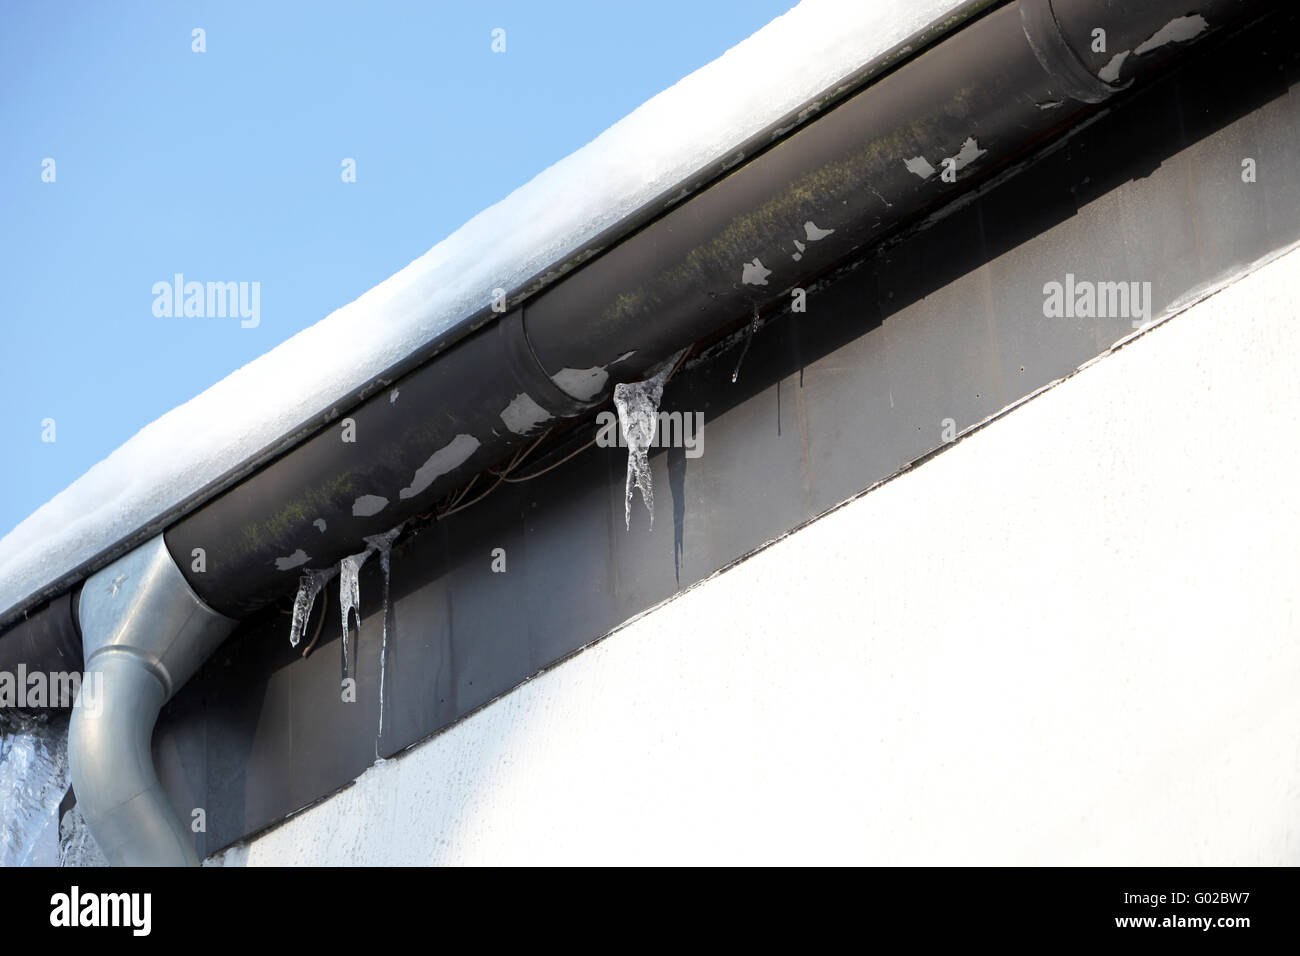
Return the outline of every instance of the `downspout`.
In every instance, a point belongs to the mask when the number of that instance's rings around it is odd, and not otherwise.
[[[82,814],[106,858],[115,866],[197,866],[198,860],[189,828],[177,817],[162,788],[152,761],[151,738],[161,707],[184,684],[238,623],[211,610],[191,589],[159,536],[90,577],[82,590],[79,607],[85,658],[85,673],[69,727],[69,755],[73,788]]]

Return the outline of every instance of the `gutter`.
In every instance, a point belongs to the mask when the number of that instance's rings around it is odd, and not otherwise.
[[[351,411],[174,521],[155,537],[89,578],[77,602],[57,598],[0,637],[0,656],[42,658],[78,630],[74,612],[79,607],[87,670],[105,675],[107,700],[103,718],[73,715],[73,780],[92,830],[114,862],[194,862],[186,831],[171,814],[153,771],[148,742],[159,709],[243,617],[294,590],[303,569],[328,567],[362,548],[362,541],[426,512],[476,475],[516,453],[550,424],[586,414],[606,400],[615,381],[634,381],[685,347],[789,300],[792,293],[984,182],[1074,126],[1127,86],[1151,76],[1187,43],[1271,6],[1266,0],[1154,0],[1138,5],[1112,0],[1021,0],[996,7],[728,171],[708,188],[645,221],[615,245],[443,349],[431,360],[377,381]],[[1093,49],[1097,29],[1106,31],[1106,52]]]
[[[836,85],[807,100],[744,141],[603,230],[566,256],[548,265],[508,293],[503,303],[507,309],[517,306],[558,281],[690,197],[711,186],[746,158],[750,159],[898,65],[904,63],[983,12],[1006,0],[966,0],[955,4],[946,18],[932,23],[843,78]],[[0,629],[34,613],[44,601],[61,595],[110,562],[165,530],[179,519],[337,420],[342,410],[355,407],[445,351],[476,330],[499,320],[501,312],[488,305],[466,316],[415,349],[363,385],[337,397],[335,401],[170,508],[78,566],[54,578],[24,598],[0,611]]]
[[[1084,103],[1075,98],[1087,69],[1083,56],[1094,24],[1105,23],[1109,50],[1136,49],[1172,22],[1187,18],[1187,1],[1155,0],[1120,15],[1113,0],[1024,0],[999,7],[794,133],[420,369],[350,411],[356,441],[347,443],[339,425],[323,431],[167,529],[164,538],[196,591],[222,613],[241,618],[294,587],[302,567],[324,567],[357,550],[360,542],[424,512],[479,473],[512,455],[547,424],[577,416],[605,401],[615,381],[634,381],[683,348],[790,295],[792,290],[845,262],[906,224],[942,206],[1077,122],[1099,98],[1123,87],[1093,78]],[[1251,6],[1236,0],[1202,0],[1194,5],[1208,28]],[[1172,43],[1124,60],[1124,82],[1151,70],[1178,47]],[[206,555],[206,571],[187,571],[196,553]]]

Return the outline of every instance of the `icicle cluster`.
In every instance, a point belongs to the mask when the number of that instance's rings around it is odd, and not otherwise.
[[[365,537],[365,550],[342,559],[337,567],[324,570],[309,570],[302,575],[294,606],[290,635],[291,646],[297,647],[305,630],[317,597],[325,584],[337,575],[340,579],[340,610],[342,633],[342,677],[345,681],[352,673],[352,656],[350,652],[350,618],[353,612],[360,618],[360,570],[372,554],[379,553],[384,577],[381,657],[380,668],[380,720],[378,734],[382,735],[387,652],[389,585],[391,569],[391,549],[402,528],[401,524],[384,533]],[[376,754],[379,748],[379,735],[376,740]]]

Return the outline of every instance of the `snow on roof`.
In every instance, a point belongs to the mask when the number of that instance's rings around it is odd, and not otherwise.
[[[968,4],[963,0],[805,0],[798,6],[628,115],[589,143],[475,217],[397,274],[145,427],[0,540],[0,614],[129,537],[348,395],[423,345],[466,321],[489,302],[494,288],[512,290],[578,251],[604,230],[675,187],[879,57]]]

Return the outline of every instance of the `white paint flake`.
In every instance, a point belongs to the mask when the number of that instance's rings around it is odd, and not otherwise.
[[[904,164],[908,171],[923,179],[927,180],[936,174],[935,168],[923,156],[918,156],[913,158],[904,160]]]
[[[275,563],[277,570],[282,571],[291,570],[306,564],[311,558],[300,548],[288,556],[276,558]]]
[[[428,460],[414,474],[411,485],[399,491],[399,498],[403,500],[413,497],[427,489],[436,479],[460,466],[479,448],[480,442],[469,434],[459,434],[447,445],[432,454]]]
[[[771,270],[764,267],[759,258],[755,257],[752,261],[744,264],[742,275],[742,283],[763,286],[767,286],[767,279],[771,274]]]
[[[1115,54],[1101,70],[1098,75],[1100,79],[1105,82],[1115,84],[1118,80],[1124,63],[1131,54],[1131,51],[1126,50]]]
[[[352,506],[352,516],[357,517],[370,517],[382,511],[389,503],[389,498],[377,495],[368,494],[357,497]]]
[[[1196,14],[1173,19],[1135,49],[1135,55],[1141,56],[1154,50],[1170,44],[1189,41],[1208,29],[1209,24],[1203,16]]]
[[[974,137],[968,137],[955,157],[955,168],[959,171],[983,156],[988,152],[980,148]]]
[[[551,377],[552,381],[568,395],[581,401],[589,401],[601,393],[609,377],[605,367],[597,366],[585,369],[563,368]]]
[[[944,163],[950,158],[953,162],[953,169],[959,171],[988,152],[980,148],[975,138],[971,136],[966,139],[957,153],[953,156],[945,158]],[[924,157],[919,156],[903,161],[909,171],[921,178],[927,180],[936,174],[936,168]]]
[[[521,392],[500,413],[500,417],[508,429],[516,435],[527,435],[541,424],[551,419],[551,415],[526,393]]]

